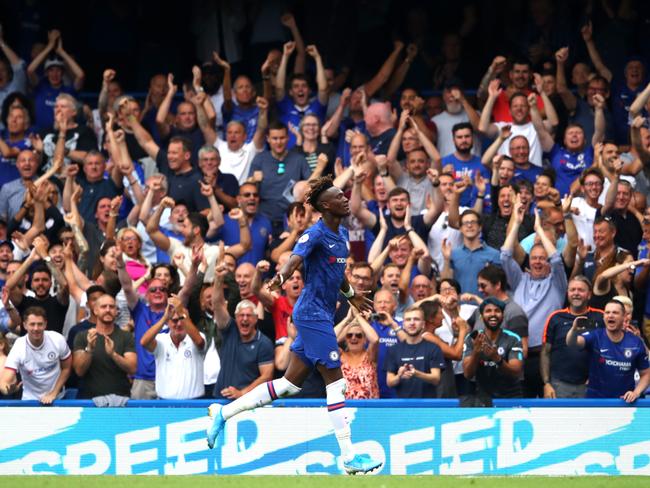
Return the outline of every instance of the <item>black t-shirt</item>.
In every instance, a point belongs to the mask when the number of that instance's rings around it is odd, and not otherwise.
[[[83,377],[82,386],[80,393],[80,398],[91,398],[111,394],[130,397],[130,384],[127,373],[121,369],[113,359],[106,354],[104,343],[104,337],[98,334],[95,348],[92,353],[92,361],[86,373]],[[126,352],[135,353],[134,335],[114,325],[113,332],[108,336],[114,341],[114,351],[123,357]],[[76,335],[73,350],[77,351],[86,349],[88,330],[80,332]]]
[[[475,377],[478,391],[482,392],[491,398],[521,398],[523,394],[520,379],[506,374],[501,371],[500,366],[482,354],[481,353]],[[498,354],[506,361],[513,359],[519,359],[523,361],[523,348],[520,338],[513,333],[507,330],[502,329],[497,339],[495,344]],[[474,349],[474,340],[468,334],[463,350],[463,359],[471,355]]]
[[[65,224],[63,217],[56,207],[50,206],[45,211],[45,229],[44,234],[50,243],[54,243],[58,242],[58,232]],[[20,221],[15,220],[15,218],[11,218],[8,223],[7,228],[7,235],[11,235],[15,231],[19,231],[24,234],[30,229],[33,223],[33,219],[31,218]]]
[[[579,315],[573,315],[567,307],[554,312],[548,317],[543,336],[543,343],[547,343],[551,346],[550,361],[550,371],[551,379],[577,385],[586,383],[589,375],[589,353],[576,347],[567,347],[566,342],[566,337],[573,324],[574,319]],[[590,307],[588,312],[579,316],[585,316],[595,321],[598,327],[604,327],[602,311]]]
[[[372,152],[376,155],[386,155],[390,146],[392,140],[396,133],[396,131],[393,127],[374,137],[370,137],[369,141],[369,145]]]
[[[616,233],[614,239],[615,245],[626,250],[631,253],[634,259],[637,259],[638,253],[638,247],[643,237],[643,231],[640,222],[631,212],[627,212],[625,216],[619,211],[614,210],[607,213],[607,216],[611,217],[616,226]],[[596,213],[596,218],[602,215],[600,207]]]
[[[45,310],[47,317],[47,325],[46,330],[55,331],[62,334],[65,317],[69,305],[62,305],[57,298],[49,295],[43,300],[33,297],[24,296],[17,308],[21,315],[30,307],[35,306],[39,306]]]
[[[65,140],[65,149],[72,151],[89,151],[98,149],[97,139],[95,133],[86,125],[81,124],[76,127],[67,130]],[[43,147],[44,153],[50,161],[53,156],[58,137],[58,130],[50,129],[40,134],[43,140]]]
[[[181,201],[187,205],[189,212],[197,212],[209,208],[209,202],[200,192],[200,181],[202,177],[201,173],[194,168],[189,171],[181,174],[175,173],[170,170],[166,150],[160,149],[157,155],[156,160],[159,171],[168,177],[168,195],[177,202]]]
[[[415,215],[411,217],[411,226],[418,235],[427,243],[428,235],[430,227],[425,224],[423,215]],[[390,241],[394,237],[406,234],[404,226],[399,227],[395,227],[390,217],[386,217],[387,231],[385,239],[382,247],[385,247]],[[372,230],[373,234],[377,236],[380,230],[380,223],[379,218],[377,215],[376,223]]]
[[[112,199],[122,193],[122,188],[118,187],[111,178],[105,179],[95,182],[89,182],[81,172],[77,177],[76,181],[82,187],[83,191],[80,202],[78,206],[81,215],[85,222],[89,222],[96,223],[96,218],[95,216],[97,203],[103,198],[107,198]]]
[[[417,370],[426,373],[430,373],[432,368],[439,368],[441,371],[445,369],[445,362],[441,349],[436,345],[422,339],[418,344],[409,344],[405,342],[397,342],[393,347],[389,347],[385,365],[385,370],[396,374],[398,370],[402,365],[410,364]],[[436,386],[430,383],[414,377],[407,379],[402,378],[395,388],[398,398],[436,398]]]
[[[225,174],[218,170],[217,176],[216,183],[226,194],[232,197],[236,197],[239,192],[239,186],[237,178],[231,174]]]

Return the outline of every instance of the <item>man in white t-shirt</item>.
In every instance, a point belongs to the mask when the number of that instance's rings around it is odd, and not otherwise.
[[[509,141],[516,136],[525,136],[529,143],[530,162],[536,166],[542,166],[542,150],[540,140],[535,125],[531,121],[531,117],[535,117],[549,132],[558,124],[557,116],[547,95],[542,91],[540,95],[545,104],[547,119],[542,121],[536,105],[537,101],[535,93],[527,96],[524,92],[515,92],[510,99],[510,111],[513,119],[512,123],[506,122],[490,123],[490,117],[496,100],[503,91],[500,87],[500,81],[496,79],[491,81],[488,88],[489,95],[480,118],[479,131],[492,139],[498,135],[502,127],[511,125],[511,134],[509,139],[503,142],[498,153],[510,156],[509,149]]]
[[[72,355],[64,337],[59,333],[52,331],[46,331],[47,321],[45,310],[40,307],[30,307],[25,312],[23,318],[23,324],[28,334],[17,339],[7,358],[4,369],[0,377],[0,393],[6,395],[10,394],[18,388],[17,379],[17,373],[21,375],[23,388],[22,400],[38,400],[44,404],[51,404],[54,400],[62,397],[64,393],[64,385],[70,374],[72,366]]]
[[[599,199],[604,187],[604,177],[602,173],[598,168],[590,167],[583,172],[579,179],[582,196],[572,199],[572,217],[579,239],[583,241],[585,245],[589,246],[591,250],[595,249],[593,234],[593,227],[597,211],[601,206]]]
[[[198,330],[189,317],[189,313],[177,296],[171,296],[164,314],[158,322],[148,329],[140,341],[142,346],[154,355],[156,366],[156,395],[162,399],[192,399],[201,397],[205,394],[204,383],[203,362],[206,350],[205,336]],[[160,333],[165,324],[169,324],[169,333]]]

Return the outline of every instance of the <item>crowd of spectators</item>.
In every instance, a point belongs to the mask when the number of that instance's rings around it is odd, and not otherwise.
[[[179,83],[171,73],[154,73],[144,101],[125,94],[118,70],[105,65],[97,104],[82,103],[77,95],[86,80],[84,69],[64,47],[62,32],[53,28],[26,61],[1,36],[0,87],[2,130],[0,141],[0,398],[35,399],[46,405],[60,398],[92,398],[97,405],[122,405],[129,399],[234,399],[285,371],[296,332],[290,315],[304,284],[299,270],[274,293],[264,284],[287,259],[303,231],[320,218],[306,200],[308,182],[326,174],[349,196],[351,215],[344,222],[350,237],[346,275],[356,294],[368,294],[375,304],[373,313],[359,313],[341,294],[334,321],[349,398],[458,398],[469,406],[489,405],[494,397],[605,397],[635,401],[650,385],[647,345],[650,341],[649,247],[650,87],[642,57],[630,57],[619,71],[609,68],[595,41],[599,34],[590,20],[560,31],[581,39],[585,60],[554,38],[551,2],[539,2],[531,20],[541,36],[521,55],[495,55],[483,74],[473,73],[458,46],[466,26],[443,38],[442,61],[430,61],[422,19],[409,19],[411,44],[396,39],[374,74],[359,80],[327,63],[317,45],[305,43],[296,19],[287,12],[277,19],[293,40],[272,46],[253,74],[231,67],[227,48],[215,49]],[[304,383],[301,397],[325,397],[324,381],[315,372]],[[600,2],[612,22],[626,18],[630,2]],[[462,18],[470,23],[475,5],[467,1]],[[422,64],[433,68],[423,83]]]

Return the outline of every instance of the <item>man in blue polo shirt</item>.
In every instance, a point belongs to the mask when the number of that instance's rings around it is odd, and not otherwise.
[[[250,183],[246,183],[240,187],[237,199],[238,206],[244,213],[246,217],[250,231],[252,243],[252,249],[238,259],[238,264],[249,263],[255,265],[260,261],[265,259],[266,251],[268,247],[272,229],[271,221],[266,217],[258,213],[260,197],[257,185]],[[240,224],[237,219],[233,219],[228,215],[224,215],[224,224],[219,231],[216,239],[223,240],[225,245],[230,246],[240,243],[240,233],[239,228]]]
[[[307,46],[306,51],[314,60],[316,65],[316,80],[318,88],[318,93],[316,98],[310,100],[311,90],[307,78],[303,75],[295,74],[291,76],[289,83],[289,91],[287,95],[285,85],[288,60],[295,48],[295,42],[289,42],[284,45],[283,54],[276,78],[275,85],[275,91],[280,121],[286,125],[290,124],[297,128],[302,118],[308,114],[316,115],[323,124],[326,113],[329,95],[327,81],[321,56],[315,45]],[[289,136],[288,148],[291,149],[297,142],[292,132]]]
[[[589,377],[587,391],[587,398],[622,398],[628,403],[632,403],[644,393],[650,384],[650,369],[647,350],[641,338],[624,330],[625,306],[620,302],[614,299],[606,304],[604,312],[605,328],[601,328],[585,331],[580,324],[580,318],[575,319],[572,326],[567,335],[566,342],[568,346],[583,348],[589,353]],[[634,375],[637,370],[640,375],[639,383],[635,385]]]
[[[442,246],[444,262],[441,278],[455,278],[460,284],[463,293],[479,294],[477,279],[479,271],[489,264],[500,264],[500,255],[499,251],[489,246],[482,241],[481,236],[482,227],[480,215],[473,210],[469,209],[463,212],[460,217],[460,231],[463,237],[463,245],[452,250],[451,244],[445,239]]]
[[[270,219],[273,225],[273,235],[279,235],[284,229],[284,215],[287,208],[293,200],[293,188],[296,183],[302,180],[307,180],[311,175],[311,170],[304,156],[295,152],[288,152],[288,131],[286,126],[279,122],[270,124],[267,140],[270,149],[260,153],[252,160],[249,176],[259,183],[260,211],[263,215]]]

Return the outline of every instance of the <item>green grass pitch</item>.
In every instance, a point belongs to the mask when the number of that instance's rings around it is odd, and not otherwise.
[[[367,488],[421,488],[429,486],[439,488],[547,488],[553,486],[560,488],[633,488],[650,486],[650,477],[633,476],[619,477],[464,477],[440,476],[358,476],[352,477],[336,476],[196,476],[14,476],[0,477],[0,485],[4,488],[77,488],[131,488],[154,487],[158,488],[175,487],[200,488],[263,488],[333,488],[344,487]]]

